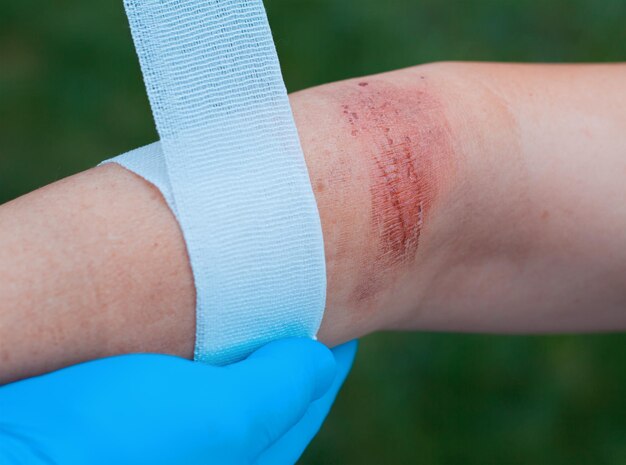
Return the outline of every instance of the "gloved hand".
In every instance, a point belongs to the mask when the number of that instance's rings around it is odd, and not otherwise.
[[[0,388],[0,464],[117,465],[271,464],[276,465],[294,463],[317,432],[350,368],[356,349],[356,342],[348,343],[331,351],[321,344],[307,339],[289,339],[268,344],[243,361],[226,367],[213,367],[172,356],[143,354],[118,356],[80,364],[45,375],[13,383]]]

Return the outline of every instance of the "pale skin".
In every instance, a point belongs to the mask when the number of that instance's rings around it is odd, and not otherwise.
[[[327,304],[319,338],[330,346],[383,329],[515,333],[617,331],[626,329],[626,65],[533,65],[458,63],[438,63],[321,86],[292,94],[290,98],[321,217],[325,244],[328,283]],[[195,292],[181,231],[159,192],[150,184],[115,164],[85,171],[0,206],[0,382],[8,382],[107,355],[136,352],[158,352],[192,357],[194,340]]]

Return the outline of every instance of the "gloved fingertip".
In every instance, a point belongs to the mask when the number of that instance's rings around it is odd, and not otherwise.
[[[323,396],[331,386],[336,375],[337,365],[334,355],[328,347],[314,340],[305,338],[290,338],[272,342],[258,350],[249,357],[247,361],[258,361],[262,359],[267,359],[272,361],[273,366],[279,366],[286,372],[301,373],[308,378],[299,381],[306,383],[313,383],[311,400],[315,400]],[[296,366],[304,369],[295,370]]]
[[[320,343],[316,343],[318,348],[316,349],[317,353],[313,359],[316,374],[315,378],[316,384],[313,394],[313,399],[316,400],[324,396],[331,387],[337,374],[337,362],[333,353],[327,347]]]
[[[259,457],[255,465],[271,465],[279,463],[296,463],[311,440],[319,430],[333,403],[337,394],[349,372],[354,360],[358,345],[357,341],[353,340],[331,349],[336,361],[337,370],[331,386],[325,394],[310,405],[304,417]]]
[[[333,348],[332,351],[334,355],[337,360],[349,360],[351,363],[356,354],[358,347],[358,340],[353,340]]]

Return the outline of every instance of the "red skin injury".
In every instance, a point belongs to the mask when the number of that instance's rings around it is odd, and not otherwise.
[[[346,91],[341,100],[340,111],[363,155],[369,159],[369,185],[371,208],[370,217],[370,234],[378,239],[375,259],[365,272],[365,276],[356,292],[358,301],[365,300],[378,292],[382,285],[381,280],[393,270],[414,262],[423,230],[431,215],[438,196],[454,172],[454,153],[444,106],[427,81],[416,76],[418,84],[408,88],[396,86],[377,78],[346,82]]]

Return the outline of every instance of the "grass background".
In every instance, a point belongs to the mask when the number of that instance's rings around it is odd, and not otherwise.
[[[356,366],[326,425],[302,459],[303,464],[626,464],[626,335],[516,337],[416,334],[383,334],[363,339]],[[43,0],[0,0],[0,203],[52,181],[90,167],[102,159],[157,139],[122,6],[121,1]],[[289,91],[327,82],[436,60],[563,61],[614,61],[626,58],[626,2],[622,0],[478,0],[456,1],[424,0],[265,0]]]

